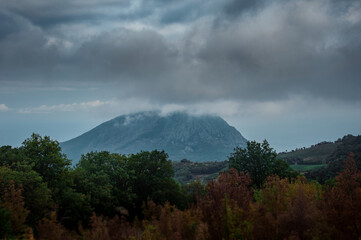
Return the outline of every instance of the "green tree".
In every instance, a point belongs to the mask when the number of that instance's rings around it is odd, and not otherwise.
[[[88,226],[89,220],[93,210],[91,206],[90,200],[90,196],[78,192],[72,188],[68,187],[62,191],[62,194],[57,211],[57,215],[59,216],[59,219],[63,225],[69,229],[76,229],[80,223],[84,227]]]
[[[141,207],[143,203],[147,203],[147,200],[151,200],[157,204],[163,204],[167,201],[180,207],[182,207],[185,202],[184,196],[181,192],[180,186],[175,181],[172,177],[174,173],[171,161],[168,159],[168,155],[163,151],[154,150],[150,152],[146,151],[141,151],[140,153],[129,155],[126,165],[126,170],[134,176],[130,178],[132,191],[135,195],[134,203],[135,211],[137,215],[141,212]]]
[[[5,208],[0,208],[0,239],[11,239],[12,235],[11,216],[11,211]]]
[[[118,211],[122,211],[121,209],[126,208],[132,217],[141,215],[142,206],[149,200],[151,200],[158,204],[162,204],[168,201],[172,203],[183,203],[182,194],[180,190],[180,186],[173,180],[173,170],[171,161],[167,159],[168,155],[163,151],[142,152],[127,156],[104,151],[100,152],[91,152],[83,156],[77,165],[74,174],[75,183],[77,191],[90,196],[91,205],[97,214],[102,214],[108,216],[112,216]]]
[[[16,168],[16,167],[19,163],[22,164],[28,165],[30,164],[30,160],[24,153],[21,149],[17,148],[13,148],[10,146],[1,146],[0,149],[0,166],[7,166],[12,168]]]
[[[297,176],[297,173],[291,169],[287,163],[282,160],[277,159],[277,155],[275,151],[270,147],[268,142],[265,139],[262,144],[255,141],[248,141],[245,149],[238,147],[235,148],[234,151],[229,158],[230,164],[230,168],[234,168],[241,172],[248,173],[250,174],[252,181],[254,186],[258,187],[262,186],[268,176],[273,175],[277,175],[282,178],[287,177],[291,178]]]
[[[40,135],[33,133],[30,138],[26,139],[23,143],[21,148],[20,148],[28,159],[34,170],[40,174],[45,182],[47,182],[49,187],[52,191],[55,196],[60,195],[57,193],[69,184],[69,173],[71,164],[71,160],[67,159],[65,154],[63,154],[60,147],[58,142],[50,139],[48,136],[42,137]]]
[[[86,222],[92,211],[89,198],[81,193],[75,191],[73,182],[74,176],[70,167],[72,162],[63,154],[58,142],[50,139],[48,136],[42,137],[34,132],[31,137],[25,140],[20,148],[16,148],[12,149],[7,146],[0,148],[0,159],[3,164],[8,166],[12,171],[4,169],[1,173],[19,184],[23,184],[24,188],[25,205],[31,212],[28,220],[32,226],[38,221],[43,218],[45,213],[49,212],[51,208],[57,207],[58,211],[57,215],[60,221],[68,227],[76,227],[79,222]]]
[[[22,185],[23,187],[23,194],[24,198],[25,206],[30,212],[28,216],[27,221],[31,226],[35,226],[36,222],[44,217],[44,216],[49,210],[53,204],[51,197],[51,191],[48,189],[47,184],[42,181],[42,177],[29,166],[21,163],[17,163],[11,167],[5,166],[0,166],[0,189],[4,189],[8,188],[13,181],[17,186]]]
[[[89,196],[91,204],[97,214],[101,214],[109,216],[114,215],[116,207],[128,204],[132,197],[132,193],[130,192],[129,179],[129,174],[125,169],[126,156],[114,153],[112,154],[106,151],[100,152],[92,152],[82,155],[81,159],[77,165],[74,174],[75,183],[77,191]]]

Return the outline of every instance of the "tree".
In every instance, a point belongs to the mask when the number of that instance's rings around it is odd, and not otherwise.
[[[91,205],[96,213],[110,216],[115,213],[115,208],[129,202],[133,198],[128,185],[129,179],[129,174],[125,169],[126,156],[114,153],[112,154],[106,151],[100,152],[92,152],[82,155],[81,159],[77,165],[74,174],[75,183],[77,191],[90,196]]]
[[[111,217],[123,208],[127,209],[131,217],[139,216],[141,215],[143,203],[147,203],[148,200],[152,200],[157,204],[163,204],[167,201],[173,204],[180,204],[185,203],[185,198],[180,189],[180,187],[173,179],[173,170],[171,161],[167,159],[168,155],[163,151],[156,151],[149,152],[145,151],[127,156],[104,151],[100,152],[93,152],[83,155],[74,172],[75,183],[77,191],[90,196],[91,205],[96,213]]]
[[[9,187],[1,190],[3,191],[0,194],[0,209],[8,209],[11,213],[11,229],[15,235],[19,235],[25,232],[27,226],[25,222],[29,212],[24,205],[24,200],[22,194],[22,190],[23,190],[21,185],[16,188],[14,181],[11,181]]]
[[[358,239],[361,235],[361,171],[357,167],[356,162],[354,158],[354,154],[350,153],[349,158],[346,162],[344,169],[336,178],[336,187],[327,187],[324,197],[323,212],[326,217],[329,224],[331,226],[333,239]]]
[[[7,166],[12,168],[13,169],[20,163],[22,164],[29,165],[30,159],[25,155],[23,151],[18,148],[13,148],[10,146],[1,146],[0,149],[0,166]]]
[[[83,223],[88,220],[92,210],[90,206],[89,199],[88,197],[74,190],[74,176],[70,167],[72,162],[63,154],[58,142],[50,139],[48,136],[42,137],[40,135],[33,133],[30,138],[26,139],[18,150],[20,157],[25,158],[21,163],[23,168],[26,166],[31,167],[32,171],[28,171],[31,173],[37,173],[41,178],[45,185],[47,185],[51,191],[51,196],[58,209],[58,218],[63,224],[70,228],[76,227],[79,222]],[[39,220],[44,217],[42,214],[46,208],[46,204],[38,211],[32,211],[31,216],[42,217]],[[47,196],[45,192],[43,196],[29,198],[35,201],[40,201],[40,199],[46,199]],[[30,178],[34,181],[36,176]],[[38,207],[38,204],[32,204]],[[30,206],[29,210],[33,210]],[[25,200],[27,200],[25,193]]]
[[[45,183],[46,181],[49,187],[52,191],[55,196],[58,196],[60,191],[69,184],[69,172],[71,164],[71,160],[67,159],[65,155],[62,152],[58,142],[50,139],[48,136],[42,137],[40,135],[33,133],[30,138],[29,138],[24,141],[20,150],[22,150],[26,157],[29,158],[29,162],[32,166],[34,171],[38,172],[42,177]]]
[[[142,203],[147,203],[147,200],[151,200],[158,204],[163,204],[168,200],[171,204],[175,204],[182,207],[185,201],[184,196],[181,192],[180,186],[175,181],[172,177],[174,173],[171,161],[168,159],[168,155],[163,151],[154,150],[150,152],[146,151],[142,151],[139,153],[130,155],[126,163],[126,168],[127,172],[132,174],[130,181],[132,191],[135,195],[134,204],[134,209],[137,216],[141,211]]]
[[[88,225],[90,216],[91,216],[93,209],[91,205],[89,196],[75,191],[73,188],[67,187],[62,191],[62,195],[59,201],[59,205],[57,209],[57,214],[62,224],[69,229],[77,229],[81,223],[85,227]]]
[[[298,174],[290,168],[283,160],[277,159],[277,155],[275,151],[270,147],[268,142],[265,139],[262,144],[255,141],[248,141],[245,149],[238,147],[235,148],[234,151],[229,158],[230,164],[230,168],[234,168],[241,172],[249,173],[251,177],[253,185],[257,187],[262,186],[268,176],[273,175],[278,175],[281,177],[294,177]]]
[[[322,191],[320,186],[314,183],[308,183],[304,177],[299,177],[290,182],[286,179],[281,179],[277,176],[269,176],[262,189],[256,190],[254,196],[256,201],[252,202],[251,211],[253,226],[252,235],[254,239],[331,239],[323,236],[322,228],[323,216],[317,207],[322,195]]]
[[[12,215],[11,211],[5,208],[0,208],[0,239],[7,239],[11,237],[12,235],[12,228],[11,219]]]
[[[9,166],[0,166],[0,189],[6,189],[10,187],[12,182],[18,186],[22,185],[22,193],[24,198],[25,206],[30,212],[27,219],[27,223],[32,226],[34,226],[38,220],[42,219],[45,213],[50,209],[52,204],[51,195],[51,191],[48,189],[47,184],[42,181],[42,177],[29,166],[19,162],[12,166],[12,170]]]
[[[51,212],[49,218],[44,218],[39,222],[37,227],[38,239],[43,240],[49,239],[58,240],[67,240],[78,239],[74,237],[72,237],[70,232],[61,225],[57,220],[56,212]]]
[[[204,197],[199,197],[197,203],[197,207],[201,210],[204,222],[208,223],[209,231],[211,237],[207,239],[243,239],[243,237],[247,239],[249,225],[246,221],[246,215],[249,210],[250,202],[252,198],[252,194],[249,189],[251,181],[249,174],[240,173],[232,167],[228,172],[224,172],[220,174],[217,180],[213,180],[207,184],[207,192]]]

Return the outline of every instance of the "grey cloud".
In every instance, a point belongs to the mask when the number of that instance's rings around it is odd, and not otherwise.
[[[199,53],[199,57],[207,66],[208,72],[217,69],[211,81],[215,84],[228,89],[230,95],[238,94],[243,97],[266,98],[286,97],[290,94],[295,93],[310,94],[314,96],[333,98],[344,98],[359,99],[358,90],[361,86],[359,79],[361,71],[359,67],[360,59],[360,41],[353,37],[347,22],[328,14],[328,5],[324,5],[324,1],[295,1],[272,6],[243,21],[234,21],[225,26],[217,27],[211,33],[205,46]],[[351,28],[359,33],[360,22]],[[319,7],[325,9],[315,9]]]
[[[0,11],[0,39],[12,33],[20,31],[21,24],[17,24],[17,20],[13,18],[7,13],[3,11]]]
[[[14,77],[16,79],[25,79],[29,77],[33,74],[39,76],[43,76],[50,72],[54,65],[59,64],[60,61],[57,50],[51,46],[47,46],[47,40],[40,28],[33,27],[26,19],[14,14],[4,13],[0,13],[1,18],[5,17],[8,19],[6,24],[13,30],[10,32],[5,32],[0,40],[0,62],[1,80]],[[27,74],[31,73],[30,76]]]
[[[67,52],[61,44],[49,41],[52,36],[44,29],[38,27],[17,14],[0,14],[0,19],[6,19],[0,26],[0,61],[1,79],[9,78],[15,81],[22,79],[42,81],[48,83],[59,81],[98,82],[108,83],[131,96],[136,96],[168,102],[180,102],[222,99],[250,100],[261,99],[265,100],[285,98],[294,94],[331,99],[345,99],[352,100],[361,98],[358,92],[361,87],[359,77],[361,73],[361,44],[360,37],[361,21],[357,17],[357,4],[352,2],[336,13],[336,2],[319,0],[307,1],[288,1],[280,0],[269,3],[242,1],[238,3],[229,0],[220,9],[221,13],[217,13],[215,6],[221,7],[213,1],[204,7],[208,10],[204,12],[196,8],[202,4],[198,1],[185,3],[169,2],[162,5],[161,1],[142,2],[144,14],[156,14],[163,24],[178,22],[185,22],[189,25],[185,35],[177,41],[171,40],[151,29],[159,27],[158,23],[151,22],[148,30],[128,30],[123,28],[115,29],[92,36],[84,42],[79,43],[80,47]],[[214,17],[198,25],[196,19],[208,15]],[[356,8],[355,15],[350,15],[351,7]],[[213,23],[225,19],[220,25]],[[167,17],[166,9],[172,10]],[[241,11],[249,13],[242,16]],[[100,2],[92,1],[96,6]],[[153,13],[152,6],[156,6]],[[60,42],[67,39],[58,39]]]
[[[104,1],[94,0],[89,1],[83,0],[74,1],[70,0],[61,1],[51,0],[48,1],[38,0],[29,1],[23,0],[17,1],[7,1],[0,3],[0,6],[26,18],[34,24],[43,28],[47,28],[59,24],[66,24],[79,22],[98,21],[105,18],[109,18],[109,10],[111,9],[117,13],[122,12],[128,13],[132,1],[126,0],[120,1],[108,0]]]
[[[63,24],[87,23],[92,22],[94,23],[115,21],[119,20],[134,21],[140,20],[146,18],[153,23],[157,23],[158,19],[160,24],[164,24],[189,21],[196,19],[204,15],[210,14],[209,10],[214,6],[221,5],[215,1],[206,1],[196,0],[192,1],[188,0],[180,1],[150,0],[125,0],[121,1],[109,0],[106,1],[96,0],[89,1],[83,0],[74,1],[70,0],[60,1],[51,0],[47,1],[39,0],[28,1],[24,0],[18,1],[6,1],[0,4],[3,8],[13,12],[26,18],[33,24],[46,29]]]
[[[98,0],[88,1],[84,0],[74,1],[69,0],[61,1],[49,1],[35,0],[30,2],[25,0],[15,2],[9,1],[2,3],[4,9],[11,11],[28,19],[35,25],[45,28],[49,28],[61,24],[72,24],[84,22],[88,23],[90,22],[99,23],[97,22],[124,20],[139,20],[148,17],[155,19],[160,19],[160,24],[189,21],[195,19],[205,13],[202,9],[206,4],[202,1],[182,1],[146,0],[128,0],[118,1],[110,0],[104,1]]]
[[[237,17],[243,13],[256,10],[265,4],[265,1],[263,0],[253,1],[255,0],[227,0],[223,8],[223,14],[230,17]],[[270,2],[272,1],[267,1]]]
[[[161,36],[151,31],[141,31],[137,32],[121,29],[116,31],[110,32],[96,38],[91,41],[84,44],[76,53],[75,58],[84,68],[88,68],[91,75],[97,74],[99,78],[108,76],[111,79],[117,78],[120,81],[128,81],[123,79],[146,81],[156,80],[161,75],[163,71],[167,71],[171,66],[170,66],[177,52],[173,50],[166,44]]]
[[[27,20],[15,14],[0,14],[1,18],[6,19],[7,28],[3,27],[2,36],[0,39],[0,68],[1,72],[0,81],[8,80],[19,81],[38,81],[50,84],[55,81],[89,81],[108,80],[115,81],[119,80],[123,82],[132,81],[150,81],[161,75],[172,61],[173,56],[177,54],[164,40],[159,34],[151,31],[139,31],[139,32],[122,29],[115,30],[98,36],[82,44],[80,48],[67,54],[64,53],[64,49],[56,43],[52,42],[51,36],[49,36],[40,28],[34,26]]]
[[[203,17],[208,16],[217,15],[221,10],[224,4],[222,1],[210,0],[211,1],[193,0],[186,0],[182,1],[179,1],[169,6],[160,8],[159,14],[160,24],[181,23],[188,23],[194,21]]]
[[[202,15],[202,8],[198,6],[197,2],[193,2],[195,3],[188,4],[174,9],[167,9],[161,17],[160,22],[164,24],[171,23],[188,22],[192,21],[196,19],[200,16]]]

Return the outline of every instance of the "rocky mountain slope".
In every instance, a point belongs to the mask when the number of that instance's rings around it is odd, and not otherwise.
[[[92,151],[99,151],[103,150],[125,154],[135,153],[144,150],[164,150],[168,153],[171,160],[178,160],[187,159],[200,162],[207,161],[225,161],[235,146],[246,146],[246,139],[235,128],[230,126],[221,117],[207,115],[199,116],[195,116],[182,112],[173,113],[166,115],[161,115],[156,112],[142,112],[137,114],[123,115],[106,122],[83,134],[71,140],[61,143],[62,150],[71,159],[77,163],[82,154]]]

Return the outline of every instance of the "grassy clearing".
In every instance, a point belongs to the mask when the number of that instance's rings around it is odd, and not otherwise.
[[[326,164],[309,165],[301,165],[297,164],[299,165],[290,165],[291,168],[297,171],[303,172],[311,170],[315,170],[321,168],[321,167],[325,167],[328,165]]]

